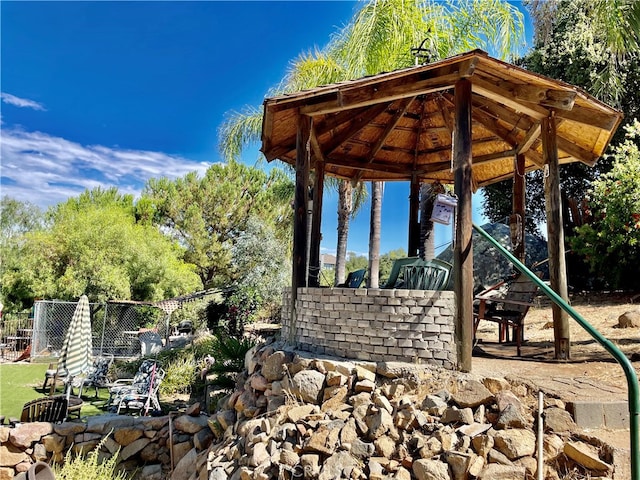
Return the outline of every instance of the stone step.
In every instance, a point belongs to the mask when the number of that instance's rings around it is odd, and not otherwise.
[[[623,401],[608,402],[596,401],[575,401],[567,403],[567,410],[571,413],[576,424],[583,429],[596,429],[605,428],[615,430],[629,428],[629,412],[628,403]]]

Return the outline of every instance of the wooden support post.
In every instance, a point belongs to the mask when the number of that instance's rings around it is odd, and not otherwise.
[[[419,238],[420,232],[418,219],[419,211],[419,199],[420,185],[417,176],[413,175],[410,186],[410,198],[409,196],[410,203],[409,222],[408,239],[408,256],[417,256],[419,247]]]
[[[309,274],[308,285],[311,287],[320,287],[320,272],[321,268],[320,255],[321,233],[321,221],[324,183],[324,163],[320,161],[316,161],[315,174],[313,193],[313,207],[310,244]]]
[[[512,237],[513,252],[515,257],[523,263],[525,263],[525,208],[526,190],[525,167],[525,158],[524,154],[518,154],[515,159],[515,170],[513,182],[513,192],[512,209],[513,215],[509,227],[518,229]],[[517,241],[514,243],[514,236]]]
[[[455,114],[454,145],[453,150],[455,174],[455,192],[458,198],[458,213],[456,217],[456,231],[454,251],[454,289],[456,297],[456,324],[455,333],[458,362],[458,369],[465,372],[471,371],[472,365],[473,330],[473,260],[472,237],[472,155],[471,89],[472,85],[470,79],[459,79],[455,85]]]
[[[296,143],[296,180],[294,200],[293,250],[292,289],[291,324],[288,339],[291,343],[295,340],[297,312],[296,307],[298,288],[306,286],[307,244],[307,213],[309,170],[309,162],[307,146],[310,133],[310,120],[308,116],[301,115],[298,123]]]
[[[563,227],[559,171],[555,116],[542,119],[542,129],[541,133],[543,150],[543,156],[545,164],[545,180],[544,184],[545,196],[545,205],[547,221],[547,234],[550,282],[551,288],[568,303],[568,288],[567,284]],[[552,307],[554,327],[555,358],[565,360],[570,358],[570,332],[568,316],[561,308],[554,303]]]

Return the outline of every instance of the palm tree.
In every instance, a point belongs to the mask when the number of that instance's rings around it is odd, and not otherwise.
[[[426,0],[369,0],[355,13],[353,18],[344,28],[340,29],[324,49],[304,53],[294,61],[278,91],[283,92],[297,91],[317,86],[379,73],[413,65],[415,61],[411,49],[425,40],[430,47],[430,60],[436,60],[474,48],[484,48],[504,58],[514,52],[523,30],[523,16],[516,8],[503,0],[473,0],[441,2]],[[241,113],[232,115],[221,128],[221,149],[226,158],[238,156],[243,148],[260,139],[262,114],[261,109],[249,109]],[[343,241],[345,254],[350,212],[348,187],[344,185],[340,197],[339,212],[338,253],[336,261],[336,281],[344,281],[344,259],[339,258]],[[370,246],[370,258],[378,256],[379,252],[372,251]],[[380,201],[373,204],[373,208],[382,208]],[[370,245],[379,245],[379,240]]]

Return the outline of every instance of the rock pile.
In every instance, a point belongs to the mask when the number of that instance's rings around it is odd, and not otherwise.
[[[515,480],[535,479],[537,469],[537,443],[534,431],[535,395],[526,384],[495,378],[476,378],[430,366],[340,361],[335,359],[309,358],[273,344],[256,348],[246,356],[247,370],[239,380],[236,391],[218,401],[218,411],[210,419],[209,424],[216,437],[215,444],[209,449],[207,465],[209,476],[196,477],[209,480],[291,478],[329,480],[341,478],[372,479],[464,480],[468,479]],[[543,447],[544,479],[559,479],[567,472],[574,470],[592,478],[613,478],[613,452],[593,446],[587,437],[578,438],[573,433],[576,425],[560,400],[548,399]]]
[[[208,416],[200,415],[200,405],[191,406],[185,413],[175,417],[133,417],[113,414],[89,417],[86,422],[65,422],[55,425],[43,422],[23,423],[11,428],[6,426],[0,427],[0,480],[26,478],[25,473],[34,462],[41,461],[49,463],[61,461],[69,449],[72,453],[87,452],[99,448],[99,458],[109,458],[114,455],[118,455],[119,468],[129,472],[137,471],[137,478],[148,480],[162,480],[170,476],[172,454],[175,467],[172,478],[177,480],[189,478],[197,468],[206,472],[207,450],[214,436],[208,425]],[[196,460],[200,451],[201,464],[197,465]]]

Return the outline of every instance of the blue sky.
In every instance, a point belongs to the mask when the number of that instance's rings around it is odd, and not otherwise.
[[[0,2],[1,28],[1,149],[0,194],[46,207],[81,193],[86,188],[117,186],[121,192],[137,195],[148,178],[163,176],[174,178],[195,170],[203,173],[209,164],[222,160],[217,148],[217,129],[229,112],[241,110],[247,105],[260,105],[269,89],[282,79],[290,61],[303,52],[326,44],[331,34],[349,20],[357,4],[345,1],[227,2],[4,2]],[[408,184],[392,182],[384,187],[382,252],[407,246]],[[322,251],[336,250],[336,195],[329,192],[324,202]],[[367,253],[369,211],[368,205],[350,226],[349,251]],[[438,244],[450,239],[450,228],[443,227],[436,232]],[[245,153],[244,160],[252,164],[258,157],[257,147]]]

